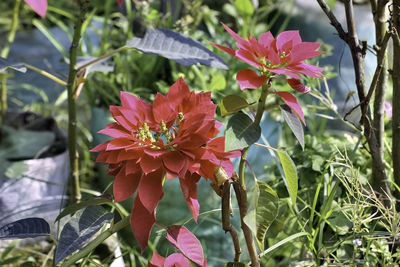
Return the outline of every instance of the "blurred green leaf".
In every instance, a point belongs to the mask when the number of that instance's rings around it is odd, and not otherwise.
[[[239,262],[229,262],[225,264],[224,263],[223,267],[250,267],[249,265]]]
[[[221,90],[225,89],[226,85],[226,80],[223,74],[219,72],[218,73],[212,76],[211,82],[209,88],[211,91],[214,90]]]
[[[240,15],[244,17],[248,17],[252,16],[254,12],[254,8],[250,0],[235,0],[234,4]]]
[[[28,171],[29,169],[28,165],[23,161],[18,161],[16,162],[12,162],[7,168],[4,174],[9,178],[18,178],[22,176],[23,174],[24,173]]]

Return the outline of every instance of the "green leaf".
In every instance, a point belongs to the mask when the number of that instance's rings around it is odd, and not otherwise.
[[[277,153],[281,163],[284,172],[285,178],[284,176],[285,184],[286,186],[291,198],[293,206],[296,202],[298,187],[298,179],[296,166],[290,157],[286,152],[278,150],[276,150]]]
[[[27,238],[31,238],[39,236],[50,235],[50,227],[48,223],[44,219],[40,218],[25,218],[5,225],[0,228],[0,239],[13,239],[17,238],[20,239]]]
[[[234,113],[243,109],[249,106],[249,105],[245,99],[240,96],[236,95],[229,95],[224,97],[220,104],[221,115],[224,116],[228,114]]]
[[[81,202],[77,203],[75,203],[67,207],[59,214],[55,220],[55,222],[68,215],[69,214],[75,213],[77,211],[88,206],[93,206],[105,204],[112,204],[112,200],[110,200],[106,198],[102,198],[98,197],[100,198],[96,198]]]
[[[251,230],[256,238],[257,243],[261,251],[265,250],[264,249],[264,240],[265,234],[268,229],[275,219],[278,213],[279,205],[279,199],[277,194],[269,185],[262,181],[256,180],[254,188],[254,192],[253,199],[250,206],[249,211],[245,217],[244,220]]]
[[[259,125],[254,123],[251,118],[247,115],[241,112],[232,116],[229,120],[226,127],[225,132],[225,150],[227,151],[244,148],[251,145],[259,139],[261,135],[261,129]]]
[[[229,69],[229,66],[219,57],[217,55],[206,48],[199,42],[189,37],[174,31],[167,29],[148,29],[144,37],[142,38],[132,38],[125,47],[130,48],[135,48],[147,54],[157,54],[175,61],[180,64],[187,66],[198,64],[202,64],[208,66],[223,69]]]
[[[301,232],[292,235],[284,239],[273,245],[263,252],[260,256],[262,257],[269,253],[275,249],[283,245],[288,242],[292,241],[292,240],[302,236],[309,235],[309,233],[305,232]]]
[[[12,162],[7,168],[4,173],[8,178],[17,178],[21,177],[24,173],[28,171],[29,169],[28,165],[23,161],[19,161],[15,162]]]
[[[113,214],[108,212],[100,206],[89,206],[84,209],[77,212],[64,227],[61,233],[57,248],[56,249],[54,263],[57,264],[68,256],[74,252],[78,250],[93,236],[100,230],[105,223],[110,222],[113,218]]]
[[[249,265],[239,262],[229,262],[225,264],[224,263],[223,267],[250,267]]]
[[[252,16],[254,12],[254,8],[250,0],[235,0],[234,4],[236,8],[240,14],[240,15],[244,17],[248,17]]]
[[[302,125],[299,118],[292,110],[288,105],[282,105],[280,106],[283,117],[289,126],[290,128],[302,147],[303,151],[304,149],[304,134]]]
[[[218,72],[217,74],[213,75],[212,76],[211,82],[209,88],[209,90],[213,91],[214,90],[221,90],[225,89],[226,85],[226,81],[225,77],[222,73]]]

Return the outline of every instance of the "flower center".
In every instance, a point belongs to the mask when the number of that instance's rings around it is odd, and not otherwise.
[[[160,127],[160,131],[152,131],[149,127],[147,123],[143,123],[142,126],[137,129],[136,134],[136,138],[143,142],[143,145],[148,145],[148,141],[152,142],[151,147],[157,149],[164,149],[175,150],[177,145],[167,145],[174,140],[179,130],[179,126],[181,122],[182,122],[184,118],[184,113],[180,112],[172,126],[168,128],[165,122],[161,120]],[[159,144],[154,144],[161,139],[165,146],[160,148]]]

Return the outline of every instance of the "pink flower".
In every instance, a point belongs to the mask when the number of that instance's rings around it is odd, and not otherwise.
[[[319,47],[321,43],[306,42],[302,42],[301,38],[298,31],[286,31],[279,34],[275,40],[270,32],[261,34],[258,40],[254,37],[250,37],[246,40],[238,35],[223,23],[224,27],[228,32],[236,41],[237,50],[210,42],[211,44],[259,70],[260,75],[254,71],[249,69],[239,71],[237,75],[237,80],[242,90],[247,88],[252,89],[256,89],[265,83],[268,75],[277,74],[287,75],[292,78],[287,80],[289,85],[295,90],[306,94],[310,89],[299,82],[301,78],[299,74],[320,78],[323,69],[306,63],[305,64],[304,60],[320,55],[324,51],[316,51]]]
[[[163,186],[164,176],[168,179],[179,178],[182,191],[188,206],[196,221],[199,213],[199,204],[197,198],[197,182],[201,176],[213,180],[214,167],[223,166],[230,176],[234,170],[230,158],[240,156],[240,151],[225,153],[224,137],[212,138],[217,135],[222,124],[214,119],[216,105],[211,102],[211,93],[196,93],[190,89],[181,77],[170,89],[166,95],[157,94],[152,105],[126,92],[121,92],[121,100],[122,106],[111,106],[110,111],[116,122],[107,125],[107,127],[99,132],[115,138],[107,142],[101,144],[90,151],[100,152],[96,161],[109,164],[109,174],[115,177],[113,192],[116,201],[123,201],[138,191],[134,203],[130,220],[133,232],[143,251],[146,247],[151,229],[155,221],[155,210],[163,195]]]
[[[44,18],[47,10],[47,0],[25,0],[26,3],[39,15],[43,18]]]
[[[387,102],[386,100],[384,109],[387,117],[390,118],[392,117],[392,106],[390,102],[388,100]]]
[[[155,251],[154,250],[152,258],[152,262],[148,262],[148,267],[192,267],[192,266],[184,255],[180,253],[174,253],[165,258],[161,256]],[[203,264],[203,267],[207,267],[206,260],[205,260]]]

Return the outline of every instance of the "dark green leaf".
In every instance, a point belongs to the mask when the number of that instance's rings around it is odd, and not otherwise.
[[[39,236],[50,235],[50,228],[48,223],[44,219],[40,218],[27,218],[23,219],[5,225],[0,228],[0,239],[13,239],[17,238],[20,239],[27,238],[31,238]]]
[[[292,110],[289,106],[285,104],[280,106],[283,117],[296,137],[300,143],[304,151],[304,134],[302,125],[299,118]]]
[[[78,250],[93,236],[98,232],[105,223],[110,222],[113,218],[113,213],[108,213],[105,209],[100,206],[89,206],[84,209],[77,212],[64,227],[61,233],[55,255],[55,264],[57,264],[68,256],[74,252]]]
[[[26,67],[22,64],[14,63],[9,60],[2,57],[0,57],[0,72],[2,72],[9,68],[13,69],[17,71],[25,73],[27,71]]]
[[[284,176],[285,184],[286,186],[290,195],[293,204],[293,206],[296,202],[298,187],[298,179],[296,167],[294,163],[290,157],[286,152],[278,150],[276,150],[277,153],[281,163],[284,172],[285,178]]]
[[[223,69],[229,69],[228,65],[218,56],[203,46],[202,44],[195,40],[182,34],[178,33],[168,29],[148,29],[144,37],[145,38],[132,38],[125,47],[131,48],[135,48],[147,54],[158,54],[186,66],[193,65],[198,63],[212,67]]]
[[[258,124],[254,124],[251,118],[245,114],[240,112],[232,116],[229,120],[226,127],[225,134],[225,150],[227,151],[231,150],[240,149],[251,145],[259,139],[261,135],[261,129]]]
[[[79,210],[85,207],[90,206],[100,205],[105,204],[109,204],[113,201],[106,198],[94,198],[96,199],[92,199],[85,201],[77,203],[75,203],[67,207],[59,214],[55,220],[55,222],[68,215],[74,213]]]
[[[221,115],[224,116],[228,114],[234,113],[243,109],[249,106],[249,105],[245,99],[240,96],[234,95],[229,95],[224,97],[220,105]]]
[[[256,238],[257,243],[261,251],[265,250],[264,249],[264,240],[265,234],[268,229],[275,219],[278,213],[279,203],[279,199],[277,193],[267,184],[261,181],[257,180],[254,187],[254,192],[253,199],[250,206],[248,214],[244,218],[245,223],[249,226],[253,233]]]

